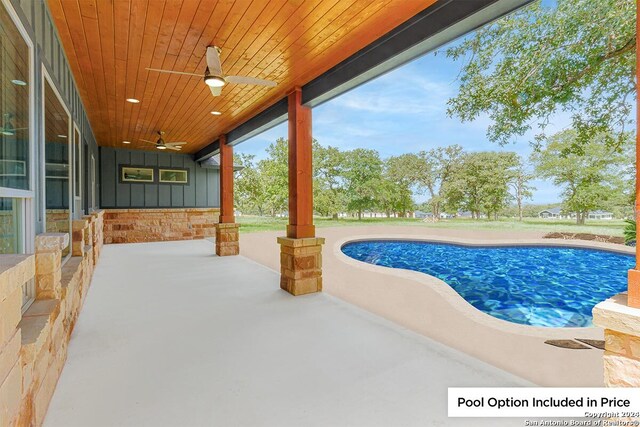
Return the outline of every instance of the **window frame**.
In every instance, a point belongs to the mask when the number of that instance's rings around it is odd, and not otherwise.
[[[73,161],[72,159],[73,168],[71,169],[73,182],[72,187],[73,193],[73,217],[78,219],[82,217],[84,209],[82,205],[83,197],[83,185],[82,181],[83,177],[83,144],[82,135],[78,125],[74,120],[73,127],[73,139],[72,143],[73,153]],[[76,150],[76,145],[77,147],[77,153]]]
[[[46,154],[45,150],[46,138],[46,131],[45,127],[46,119],[46,102],[45,95],[47,82],[52,89],[58,101],[67,115],[68,120],[67,127],[67,145],[69,154],[67,166],[70,173],[68,178],[69,184],[68,199],[69,213],[68,217],[69,237],[69,249],[68,253],[62,260],[63,265],[72,257],[72,233],[74,205],[73,182],[73,156],[72,152],[73,148],[73,137],[71,137],[73,130],[73,121],[71,113],[59,91],[44,64],[43,62],[41,65],[42,74],[41,85],[41,121],[43,130],[39,142],[41,158],[40,166],[41,176],[40,183],[42,190],[42,200],[43,222],[44,231],[46,232],[47,223],[46,214]]]

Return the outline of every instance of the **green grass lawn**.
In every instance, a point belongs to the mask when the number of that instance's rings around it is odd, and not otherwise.
[[[328,218],[321,218],[315,217],[314,222],[317,227],[357,226],[366,225],[409,225],[418,227],[433,228],[498,230],[502,231],[515,230],[553,232],[589,233],[616,236],[622,236],[625,223],[619,220],[601,221],[588,221],[585,225],[577,226],[573,220],[547,220],[535,218],[526,218],[521,222],[515,219],[485,220],[458,219],[442,220],[436,223],[424,222],[420,219],[398,218],[365,218],[359,221],[354,218],[336,220]],[[267,231],[285,230],[288,222],[288,218],[261,217],[244,215],[236,218],[236,221],[242,225],[240,231],[244,233]]]

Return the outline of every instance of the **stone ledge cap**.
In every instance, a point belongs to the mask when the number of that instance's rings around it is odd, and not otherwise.
[[[240,224],[236,223],[218,223],[214,225],[218,228],[239,228],[240,226]]]
[[[77,219],[72,221],[72,227],[73,231],[83,230],[85,228],[89,225],[89,221],[86,219]]]
[[[610,298],[596,305],[592,311],[593,317],[593,323],[601,328],[608,329],[627,334],[640,337],[640,309],[627,306],[627,293],[621,293]]]
[[[325,238],[320,237],[304,238],[296,238],[282,237],[278,237],[277,240],[278,244],[285,246],[293,247],[314,246],[323,245],[325,242]]]
[[[50,252],[58,250],[62,251],[64,249],[69,246],[69,234],[65,233],[43,233],[37,235],[35,241],[35,246],[36,252]]]
[[[34,255],[26,254],[8,254],[4,255],[0,255],[0,301],[2,301],[29,280],[33,279],[35,272],[35,259]]]

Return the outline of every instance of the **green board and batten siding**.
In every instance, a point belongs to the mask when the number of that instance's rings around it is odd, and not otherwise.
[[[178,153],[172,153],[119,149],[108,147],[100,147],[101,201],[103,208],[177,208],[204,207],[219,207],[219,171],[215,169],[207,169],[194,162],[191,155]],[[129,166],[144,166],[154,169],[154,183],[124,183],[119,179],[120,167]],[[186,169],[188,173],[188,184],[174,184],[158,183],[158,168],[167,168]]]

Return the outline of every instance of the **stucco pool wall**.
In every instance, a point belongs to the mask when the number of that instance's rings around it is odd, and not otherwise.
[[[603,386],[602,352],[598,350],[570,350],[553,347],[543,342],[548,339],[603,339],[603,331],[598,327],[575,328],[546,328],[515,324],[495,318],[474,308],[445,283],[436,278],[421,273],[366,264],[348,257],[339,250],[345,242],[357,240],[406,239],[470,245],[550,245],[601,249],[630,254],[635,253],[633,248],[597,242],[542,239],[542,232],[507,232],[435,229],[416,227],[369,226],[365,227],[340,227],[318,229],[318,235],[326,238],[323,254],[324,292],[340,298],[401,325],[542,386]],[[279,271],[279,254],[276,239],[282,232],[241,234],[241,254]]]

